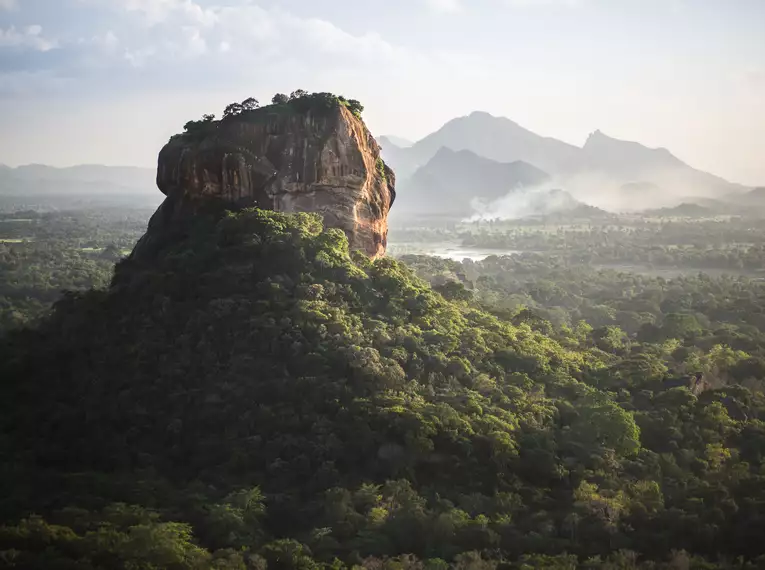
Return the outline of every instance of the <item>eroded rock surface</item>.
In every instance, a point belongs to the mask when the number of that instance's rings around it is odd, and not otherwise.
[[[342,229],[348,237],[351,249],[359,250],[374,258],[384,254],[387,242],[387,216],[395,197],[395,176],[380,158],[380,148],[362,121],[342,105],[316,112],[297,112],[285,104],[256,110],[234,118],[211,123],[199,131],[173,137],[161,151],[158,158],[157,185],[167,198],[151,219],[147,233],[132,253],[138,258],[154,249],[164,233],[213,202],[239,207],[255,206],[282,212],[319,212],[328,226]]]

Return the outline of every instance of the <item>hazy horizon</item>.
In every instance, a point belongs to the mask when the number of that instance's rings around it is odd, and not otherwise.
[[[366,104],[365,118],[375,136],[392,135],[417,141],[452,119],[478,110],[509,118],[531,131],[579,146],[597,129],[612,137],[667,149],[691,166],[747,185],[765,184],[762,101],[765,97],[765,47],[760,28],[765,18],[765,3],[747,0],[733,4],[719,1],[491,0],[394,0],[385,6],[325,0],[63,0],[55,5],[45,0],[0,0],[0,163],[12,166],[31,163],[61,166],[96,164],[154,167],[159,148],[188,121],[210,111],[219,115],[225,104],[252,95],[266,103],[274,93],[301,89],[342,93]]]

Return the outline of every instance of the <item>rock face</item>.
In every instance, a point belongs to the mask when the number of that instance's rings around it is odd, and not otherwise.
[[[175,136],[161,151],[158,158],[157,185],[167,197],[150,221],[147,233],[136,246],[132,257],[148,255],[156,246],[162,235],[212,203],[235,207],[255,206],[287,213],[316,211],[322,215],[326,226],[342,229],[348,237],[351,249],[362,251],[372,258],[384,255],[387,242],[387,216],[395,197],[395,176],[380,158],[380,148],[362,121],[339,103],[328,110],[298,112],[287,105],[266,107],[218,122],[209,123],[192,132]]]

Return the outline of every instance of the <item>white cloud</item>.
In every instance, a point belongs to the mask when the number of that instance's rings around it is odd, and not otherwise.
[[[453,13],[458,12],[462,9],[461,0],[425,0],[426,5],[433,11],[441,13]]]
[[[199,29],[191,26],[187,26],[182,29],[183,37],[183,41],[181,44],[181,50],[180,55],[186,57],[195,57],[207,53],[208,49],[206,40],[202,35]]]
[[[115,33],[111,30],[109,30],[105,33],[95,35],[89,38],[80,38],[77,42],[78,44],[88,46],[96,46],[100,51],[107,52],[112,52],[119,46],[119,40]]]
[[[372,73],[376,79],[385,75],[392,82],[407,82],[429,70],[452,68],[459,55],[432,50],[422,51],[391,43],[376,32],[359,33],[348,31],[324,19],[303,17],[279,7],[250,0],[221,0],[202,9],[202,0],[73,0],[82,4],[112,12],[109,28],[87,32],[77,38],[57,38],[56,46],[77,48],[65,50],[56,75],[95,81],[103,88],[102,73],[106,70],[130,85],[129,76],[115,73],[121,67],[129,75],[133,68],[154,85],[166,85],[165,79],[170,75],[177,77],[177,83],[187,83],[200,74],[209,78],[212,85],[235,85],[252,81],[252,70],[257,69],[262,82],[269,89],[282,89],[283,77],[301,78],[299,86],[330,90],[336,84],[347,85],[346,90],[365,83],[359,79]],[[42,30],[38,27],[26,31],[12,29],[0,36],[0,45],[28,45],[37,42],[39,49],[50,47],[41,44]],[[27,78],[18,77],[16,83],[21,84]],[[145,80],[136,78],[135,86]]]
[[[569,6],[577,6],[586,0],[498,0],[499,2],[511,7],[518,8],[531,8],[541,6],[552,6],[556,5]],[[428,8],[433,11],[439,13],[455,13],[463,10],[463,0],[423,0]]]
[[[38,25],[32,25],[18,31],[14,25],[6,29],[0,29],[0,47],[5,47],[27,49],[43,52],[49,51],[58,47],[58,43],[54,40],[47,39],[42,34],[42,27]]]
[[[216,54],[226,54],[226,63],[251,62],[283,57],[306,61],[318,56],[337,56],[336,65],[341,67],[362,62],[369,63],[394,62],[410,64],[417,55],[389,43],[376,33],[352,34],[323,19],[298,17],[279,8],[264,8],[252,2],[225,6],[204,7],[192,0],[81,0],[110,7],[122,14],[139,13],[146,28],[133,36],[133,42],[126,42],[124,56],[130,66],[141,67],[150,63],[148,59],[181,60]],[[441,4],[455,3],[459,0],[439,0]],[[120,36],[124,42],[131,35],[121,32]]]
[[[156,49],[152,47],[147,48],[131,49],[125,49],[124,58],[131,66],[136,68],[143,67],[148,59],[156,55]]]
[[[583,3],[585,0],[501,0],[506,4],[513,7],[524,8],[529,8],[541,6],[551,6],[555,5],[570,6],[576,6]]]
[[[18,8],[18,4],[17,0],[0,0],[0,10],[7,10],[9,11]]]
[[[174,17],[180,16],[201,25],[211,25],[216,21],[215,8],[206,9],[192,0],[120,0],[114,4],[121,4],[128,12],[137,12],[143,15],[147,24],[151,26],[162,23]]]

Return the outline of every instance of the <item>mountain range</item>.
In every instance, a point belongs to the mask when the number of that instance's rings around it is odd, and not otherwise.
[[[127,166],[83,165],[61,168],[38,164],[32,164],[13,168],[0,164],[0,195],[79,195],[100,194],[117,195],[132,194],[153,195],[157,194],[156,177],[155,169]]]
[[[405,204],[415,209],[428,212],[433,215],[447,214],[456,210],[463,212],[469,212],[475,200],[486,203],[500,199],[510,191],[526,187],[537,186],[550,181],[550,175],[529,163],[520,160],[508,163],[500,162],[483,157],[469,150],[454,151],[446,147],[440,147],[434,156],[422,167],[416,170],[410,179],[409,194],[403,197]],[[438,189],[438,199],[434,200],[432,189]]]
[[[400,137],[393,135],[384,135],[377,138],[378,142],[384,146],[390,144],[392,144],[400,148],[407,148],[413,145],[414,143],[406,138]]]
[[[711,199],[728,201],[750,189],[689,166],[665,148],[652,149],[638,143],[616,139],[598,131],[593,132],[582,147],[539,135],[506,118],[479,111],[449,121],[435,132],[414,143],[392,135],[379,137],[384,159],[396,172],[398,192],[396,216],[417,214],[461,216],[475,212],[475,203],[489,203],[519,189],[542,191],[565,190],[577,201],[614,211],[668,207]],[[157,193],[155,171],[148,168],[83,165],[66,168],[32,165],[11,168],[0,165],[0,195],[95,195],[106,196],[129,195],[153,195]]]
[[[690,196],[703,197],[717,197],[744,192],[745,187],[691,167],[663,148],[652,149],[638,143],[614,139],[597,130],[589,136],[583,147],[578,147],[553,138],[541,136],[506,118],[493,116],[484,112],[475,112],[467,116],[453,119],[438,130],[408,147],[397,146],[392,137],[380,138],[384,157],[398,175],[400,210],[429,212],[426,207],[440,201],[454,199],[454,184],[461,184],[467,198],[454,203],[455,214],[474,198],[501,195],[536,184],[565,189],[578,199],[588,203],[613,209],[641,209],[652,206],[675,205]],[[519,161],[535,169],[537,174],[533,182],[521,176],[497,178],[497,171],[508,173],[518,169]],[[455,150],[446,161],[441,149]],[[440,176],[434,172],[438,167],[446,169]],[[634,191],[641,188],[650,188],[650,192]]]

